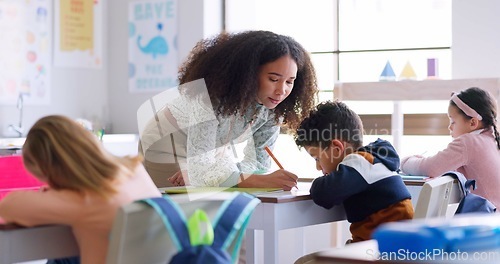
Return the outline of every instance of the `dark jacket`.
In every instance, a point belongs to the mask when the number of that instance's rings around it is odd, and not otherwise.
[[[311,195],[315,203],[328,209],[332,207],[343,203],[348,222],[356,222],[361,221],[370,215],[378,211],[403,200],[412,198],[402,179],[397,172],[399,168],[400,162],[399,157],[394,148],[388,141],[377,139],[377,140],[349,155],[340,163],[335,171],[327,175],[315,179],[310,190]]]

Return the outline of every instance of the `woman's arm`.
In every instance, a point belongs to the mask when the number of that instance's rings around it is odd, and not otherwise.
[[[268,174],[264,175],[254,174],[241,174],[239,182],[237,186],[243,188],[281,188],[284,190],[288,191],[297,185],[298,177],[294,174],[285,170],[278,170]]]

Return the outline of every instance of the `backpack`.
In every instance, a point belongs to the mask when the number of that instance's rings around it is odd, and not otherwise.
[[[161,217],[168,231],[173,243],[177,247],[178,251],[168,263],[174,264],[178,263],[187,264],[217,264],[236,263],[243,235],[251,215],[260,200],[246,193],[235,192],[232,196],[221,205],[216,214],[213,228],[209,218],[204,211],[200,209],[196,210],[191,217],[187,220],[183,212],[178,205],[167,196],[141,200],[154,208]],[[229,247],[236,237],[236,242],[230,255],[228,252]],[[205,233],[202,237],[202,229],[200,225],[205,224]]]
[[[454,171],[450,171],[442,175],[447,175],[452,177],[458,180],[460,188],[462,192],[463,196],[455,213],[455,214],[474,213],[492,213],[496,212],[496,207],[488,200],[481,196],[474,194],[470,192],[470,186],[474,191],[476,188],[476,180],[471,179],[467,180],[463,174],[459,172]]]

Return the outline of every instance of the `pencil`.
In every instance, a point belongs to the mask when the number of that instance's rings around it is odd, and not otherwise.
[[[278,166],[280,169],[284,169],[283,167],[274,155],[268,146],[265,146],[265,150]]]

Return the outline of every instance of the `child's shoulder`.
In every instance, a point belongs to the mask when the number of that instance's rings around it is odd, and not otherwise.
[[[354,152],[345,156],[341,163],[350,163],[354,161],[366,160],[368,162],[372,164],[373,164],[374,157],[373,156],[371,153],[362,151],[358,151]]]
[[[477,130],[467,133],[460,135],[451,141],[459,144],[479,144],[488,141],[494,140],[494,135],[492,131],[490,130],[484,129],[480,129],[482,130]]]

